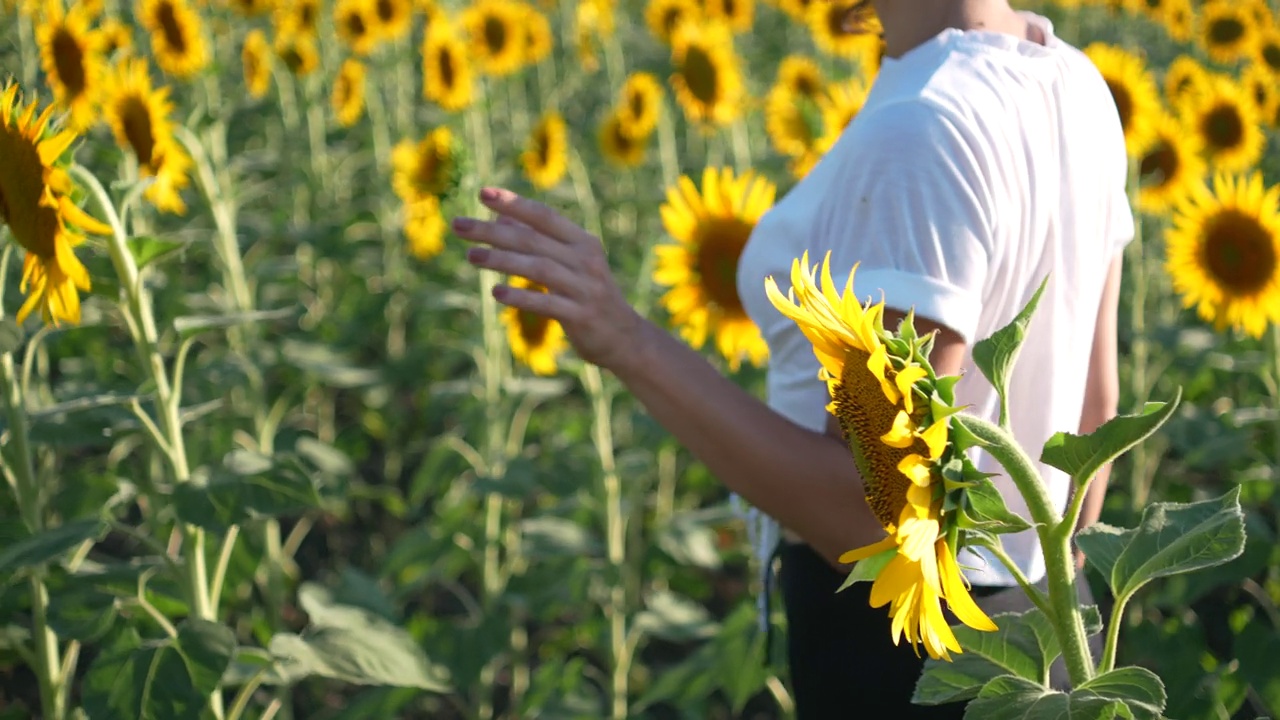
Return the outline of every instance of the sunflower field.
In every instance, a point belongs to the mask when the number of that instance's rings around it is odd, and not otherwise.
[[[824,155],[859,110],[882,57],[878,36],[848,26],[841,0],[0,0],[0,466],[0,718],[789,718],[780,601],[772,599],[772,640],[757,623],[762,594],[742,517],[727,491],[660,428],[614,378],[575,358],[558,324],[497,305],[491,291],[503,279],[466,263],[464,244],[446,232],[449,217],[478,213],[480,185],[508,186],[560,209],[600,237],[631,300],[762,398],[768,351],[737,300],[736,260],[756,220]],[[1280,18],[1268,0],[1067,0],[1023,3],[1089,56],[1107,79],[1125,130],[1139,237],[1128,249],[1121,318],[1123,411],[1182,390],[1183,403],[1166,428],[1117,464],[1102,520],[1130,526],[1154,500],[1191,502],[1238,488],[1249,539],[1235,561],[1146,587],[1125,609],[1119,656],[1164,678],[1170,718],[1280,717],[1280,146]]]

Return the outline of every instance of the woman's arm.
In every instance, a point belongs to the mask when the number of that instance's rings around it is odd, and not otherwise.
[[[1090,433],[1117,415],[1119,392],[1116,327],[1122,269],[1122,256],[1117,255],[1110,266],[1097,317],[1088,373],[1086,391],[1079,429],[1080,434]],[[1100,516],[1112,466],[1108,465],[1100,469],[1091,482],[1083,503],[1077,529],[1083,528],[1097,521]],[[1077,565],[1083,565],[1083,555],[1077,551]]]
[[[499,286],[494,292],[501,302],[559,320],[580,356],[615,373],[661,425],[667,429],[724,484],[792,530],[832,562],[847,550],[879,540],[884,532],[864,500],[862,483],[850,452],[838,436],[807,430],[787,420],[718,372],[705,358],[660,328],[639,316],[628,304],[612,278],[599,240],[546,206],[506,191],[486,191],[481,200],[500,216],[496,223],[461,217],[453,223],[457,235],[488,247],[474,247],[467,255],[474,265],[524,277],[547,286],[549,294]],[[938,373],[958,373],[965,349],[960,337],[948,332],[939,337],[933,352]],[[922,332],[931,329],[928,323],[917,322]],[[897,318],[886,312],[886,323],[895,323]]]

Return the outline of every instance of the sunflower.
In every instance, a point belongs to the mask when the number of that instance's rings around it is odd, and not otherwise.
[[[189,184],[188,172],[193,162],[173,137],[170,115],[174,107],[169,100],[169,88],[153,88],[147,62],[137,57],[122,62],[109,79],[105,95],[104,114],[120,147],[133,153],[142,177],[154,179],[144,192],[144,197],[161,211],[184,215],[186,207],[179,193]]]
[[[1188,97],[1203,92],[1207,85],[1210,74],[1195,58],[1189,55],[1180,55],[1173,60],[1165,71],[1164,84],[1164,92],[1166,97],[1171,105],[1177,105],[1185,101]]]
[[[617,112],[624,132],[634,137],[644,137],[651,133],[657,125],[662,108],[663,91],[660,83],[656,77],[646,72],[633,72],[626,80],[621,91]]]
[[[314,72],[319,66],[320,59],[314,36],[297,32],[286,32],[276,36],[274,47],[276,55],[292,74],[299,77],[304,77]]]
[[[79,133],[95,122],[95,109],[101,89],[102,62],[97,34],[89,29],[90,18],[75,4],[69,12],[64,12],[59,0],[48,0],[44,6],[44,20],[36,27],[36,38],[47,83],[52,90],[55,102],[70,111],[69,129]]]
[[[1190,0],[1164,0],[1163,7],[1158,20],[1165,28],[1171,39],[1185,43],[1191,39],[1196,17],[1195,11]]]
[[[868,504],[888,535],[883,540],[845,553],[839,560],[847,564],[875,556],[890,556],[871,587],[871,607],[889,606],[894,643],[904,635],[914,648],[922,643],[931,658],[950,660],[950,652],[962,652],[942,610],[943,600],[960,621],[976,630],[991,631],[997,628],[971,598],[956,560],[959,542],[957,498],[963,508],[963,488],[952,487],[942,479],[942,469],[950,462],[964,462],[963,455],[950,441],[948,418],[956,412],[948,386],[933,375],[925,348],[931,338],[917,338],[914,330],[892,337],[883,329],[883,304],[860,306],[852,290],[856,267],[851,270],[842,296],[832,278],[829,254],[822,264],[820,286],[817,266],[810,270],[807,254],[792,266],[790,296],[783,296],[772,276],[766,279],[766,293],[776,308],[796,323],[813,346],[832,399],[827,409],[836,416],[857,463]]]
[[[523,26],[526,32],[524,44],[525,52],[524,63],[531,65],[535,65],[549,56],[554,46],[554,38],[551,26],[547,16],[532,6],[527,6]]]
[[[1255,64],[1265,68],[1272,73],[1274,78],[1273,82],[1280,82],[1280,29],[1273,26],[1258,33],[1251,53]]]
[[[1127,152],[1132,156],[1137,156],[1144,151],[1152,136],[1152,121],[1161,108],[1159,92],[1153,78],[1143,62],[1139,57],[1120,48],[1104,43],[1094,43],[1085,48],[1085,53],[1095,65],[1105,81],[1113,99],[1124,134]]]
[[[52,131],[49,127],[55,106],[49,105],[38,116],[36,100],[23,107],[17,98],[17,85],[11,84],[0,90],[0,154],[5,160],[0,166],[0,223],[7,226],[12,237],[26,251],[20,288],[28,296],[16,316],[21,324],[37,306],[45,323],[56,325],[64,321],[75,324],[80,321],[79,292],[91,289],[89,273],[72,251],[84,239],[72,226],[97,234],[109,234],[111,230],[75,205],[71,198],[73,187],[70,177],[59,162],[78,137],[71,129]]]
[[[531,132],[527,147],[521,155],[521,163],[527,176],[536,188],[547,189],[557,184],[566,172],[568,161],[568,132],[564,119],[559,113],[551,112],[546,114]]]
[[[821,108],[813,98],[795,92],[779,83],[766,95],[764,112],[766,132],[772,145],[779,153],[795,158],[816,152],[818,138],[822,135]]]
[[[204,38],[200,16],[182,0],[139,0],[137,15],[141,24],[150,32],[152,54],[161,70],[179,79],[188,79],[203,69],[209,61],[209,55]]]
[[[1241,83],[1253,101],[1259,113],[1260,121],[1263,125],[1275,126],[1280,115],[1280,88],[1277,84],[1279,76],[1269,68],[1264,65],[1255,62],[1250,65],[1241,76]]]
[[[754,17],[754,0],[704,0],[703,9],[706,17],[711,20],[725,23],[734,33],[739,34],[749,32],[752,28]]]
[[[700,5],[692,0],[649,0],[645,10],[645,22],[651,33],[663,44],[671,45],[673,35],[676,29],[682,22],[689,21],[697,22],[703,18]]]
[[[802,24],[807,24],[811,8],[818,4],[813,0],[779,0],[779,8],[796,22]]]
[[[366,69],[363,64],[353,58],[348,58],[343,62],[335,79],[331,99],[331,106],[340,125],[347,127],[354,125],[363,114],[365,101]]]
[[[443,251],[446,226],[438,198],[434,196],[427,196],[406,204],[404,208],[405,218],[404,230],[408,244],[408,250],[416,259],[426,261]]]
[[[1209,79],[1205,91],[1192,97],[1185,102],[1182,109],[1183,117],[1203,142],[1208,160],[1215,169],[1226,171],[1243,171],[1254,165],[1262,155],[1266,140],[1260,121],[1259,111],[1246,89],[1227,76],[1215,75]]]
[[[231,6],[237,13],[247,17],[251,17],[269,13],[273,8],[274,0],[228,0],[227,4]]]
[[[406,203],[413,203],[429,197],[443,197],[455,187],[459,179],[458,156],[454,138],[450,130],[442,126],[430,131],[418,144],[406,139],[395,146],[392,154],[393,176],[393,190]]]
[[[1248,6],[1238,0],[1208,0],[1201,9],[1200,22],[1200,43],[1210,57],[1220,63],[1229,64],[1247,55],[1253,43],[1256,27],[1254,18]]]
[[[319,0],[284,0],[275,6],[274,21],[277,33],[294,32],[311,35],[316,33],[320,10]]]
[[[408,33],[412,16],[413,6],[411,0],[371,0],[372,11],[368,16],[373,22],[373,31],[380,39],[394,40],[404,36]]]
[[[586,72],[595,72],[599,67],[598,54],[604,38],[611,36],[614,31],[614,22],[612,0],[576,0],[574,33],[579,61]]]
[[[568,346],[563,329],[559,322],[538,314],[508,306],[503,310],[501,319],[507,330],[508,343],[515,358],[539,375],[554,375],[557,370],[557,358]],[[511,287],[539,292],[549,292],[543,285],[513,275],[506,281]]]
[[[476,2],[464,10],[461,21],[466,32],[470,53],[484,72],[496,76],[508,75],[520,69],[526,56],[525,43],[527,33],[521,28],[526,12],[524,5],[513,0],[476,0]]]
[[[1280,187],[1264,187],[1262,175],[1256,171],[1247,176],[1232,177],[1220,174],[1214,179],[1212,189],[1202,183],[1175,211],[1173,226],[1166,231],[1166,267],[1186,308],[1195,307],[1201,318],[1214,324],[1219,331],[1231,326],[1254,337],[1261,337],[1269,323],[1280,323]]]
[[[131,27],[113,18],[102,23],[98,30],[100,41],[100,50],[103,57],[110,59],[118,55],[123,56],[130,54],[133,44],[132,31]]]
[[[813,3],[809,8],[805,20],[815,44],[820,51],[837,57],[858,60],[866,76],[871,77],[878,70],[881,51],[881,41],[877,35],[868,33],[863,29],[848,23],[849,12],[856,2],[833,0],[828,2]]]
[[[822,72],[817,63],[811,57],[800,55],[790,55],[783,58],[779,65],[775,87],[784,89],[792,93],[815,100],[822,94],[825,84]]]
[[[692,122],[710,125],[727,125],[739,115],[745,93],[738,59],[733,50],[731,35],[724,24],[683,22],[672,36],[672,60],[676,70],[670,78],[675,94],[686,115]]]
[[[820,152],[825,153],[833,147],[845,129],[861,110],[866,100],[868,89],[859,78],[851,78],[842,82],[830,84],[826,91],[818,100],[823,126],[823,135],[818,138],[816,146]]]
[[[334,22],[339,39],[355,54],[363,56],[368,55],[376,46],[379,40],[376,30],[376,20],[374,16],[374,9],[368,0],[338,0],[334,10]]]
[[[1155,215],[1164,214],[1196,185],[1202,182],[1207,168],[1202,156],[1202,147],[1197,135],[1187,132],[1186,128],[1171,115],[1161,112],[1154,124],[1154,138],[1140,159],[1138,167],[1139,175],[1138,207],[1145,212]]]
[[[450,28],[450,24],[442,20],[432,24],[425,34],[422,53],[423,71],[423,96],[446,110],[457,111],[466,108],[473,102],[475,82],[470,58],[462,41]]]
[[[601,124],[598,133],[598,141],[602,153],[608,161],[622,167],[636,167],[643,162],[649,136],[636,136],[627,132],[626,127],[619,111],[613,111],[608,114]]]
[[[247,34],[243,44],[241,56],[246,86],[250,96],[254,98],[260,98],[265,95],[270,86],[271,75],[270,58],[271,49],[264,33],[260,30],[254,29]]]
[[[655,247],[657,263],[653,278],[657,284],[670,288],[660,300],[683,337],[695,348],[703,347],[709,334],[714,334],[717,349],[735,372],[744,358],[759,368],[767,361],[768,349],[757,327],[747,315],[739,297],[736,278],[740,255],[758,220],[773,205],[776,189],[770,181],[749,170],[736,178],[731,168],[707,168],[703,175],[701,193],[688,176],[681,176],[677,187],[669,188],[660,212],[666,232],[678,243]]]

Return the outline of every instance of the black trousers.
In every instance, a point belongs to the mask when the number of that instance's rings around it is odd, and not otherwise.
[[[857,583],[839,593],[835,592],[846,578],[806,544],[784,542],[779,550],[781,561],[780,582],[787,617],[788,659],[798,720],[819,720],[853,718],[905,720],[959,720],[964,715],[964,703],[935,706],[913,705],[910,700],[928,654],[917,657],[910,644],[893,645],[887,608],[869,607],[871,583]],[[1021,588],[972,588],[976,603],[988,614],[1026,611],[1033,606]],[[1060,657],[1051,670],[1051,682],[1055,688],[1066,689],[1069,683]],[[1078,588],[1083,605],[1094,604],[1086,581],[1079,579]],[[1101,636],[1091,638],[1095,659],[1101,654]]]

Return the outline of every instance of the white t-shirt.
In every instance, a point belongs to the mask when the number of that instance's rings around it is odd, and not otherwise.
[[[833,278],[843,288],[849,269],[859,262],[854,289],[860,300],[885,298],[888,307],[915,313],[955,330],[969,346],[1009,323],[1047,275],[1051,278],[1031,325],[1009,387],[1010,418],[1017,438],[1034,457],[1055,431],[1078,432],[1097,314],[1109,264],[1135,234],[1126,192],[1127,158],[1118,114],[1105,82],[1085,55],[1054,36],[1048,19],[1024,13],[1045,35],[1044,45],[993,32],[949,29],[897,59],[885,58],[864,107],[826,157],[758,223],[742,256],[737,279],[744,306],[769,345],[768,404],[795,423],[818,432],[826,426],[828,394],[809,341],[766,299],[764,279],[772,275],[786,293],[792,261],[808,249],[811,262],[831,251]],[[998,395],[967,356],[956,399],[973,414],[995,421],[998,417]],[[1046,572],[1035,531],[1003,536],[1006,551],[1033,583]],[[969,554],[960,558],[974,584],[1004,586],[1017,584],[995,559]],[[1065,509],[1070,480],[1060,471],[1041,465],[1053,502]],[[777,538],[777,526],[757,515],[751,530],[763,559]],[[1022,498],[1003,474],[995,480],[1011,510],[1028,517]],[[981,471],[1003,473],[996,461],[980,451],[973,456]]]

